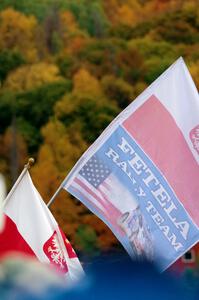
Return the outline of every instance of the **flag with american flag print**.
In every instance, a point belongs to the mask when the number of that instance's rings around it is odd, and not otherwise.
[[[199,162],[198,139],[199,117],[199,95],[183,59],[180,58],[167,70],[113,121],[83,155],[71,171],[61,186],[70,193],[84,203],[87,207],[107,224],[127,251],[133,257],[144,257],[155,262],[161,270],[165,270],[195,244],[199,239],[199,188]]]

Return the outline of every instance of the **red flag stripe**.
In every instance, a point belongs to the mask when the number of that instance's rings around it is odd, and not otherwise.
[[[25,240],[23,238],[19,232],[16,225],[12,220],[12,219],[5,215],[5,222],[3,232],[0,233],[0,256],[3,256],[10,253],[11,252],[16,252],[36,257],[35,253],[32,250]]]
[[[181,131],[173,118],[166,108],[161,103],[155,96],[152,96],[123,123],[123,125],[130,134],[138,143],[159,169],[166,178],[173,189],[177,196],[196,223],[199,225],[199,184],[198,186],[199,170],[198,165]]]

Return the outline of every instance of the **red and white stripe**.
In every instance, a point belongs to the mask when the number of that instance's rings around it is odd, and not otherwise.
[[[52,264],[57,263],[58,268],[61,264],[61,259],[68,266],[63,270],[68,280],[73,280],[83,275],[83,270],[79,261],[76,255],[71,256],[71,251],[68,253],[67,243],[63,234],[60,230],[57,223],[36,189],[33,184],[28,171],[27,171],[18,184],[12,194],[5,203],[4,208],[4,213],[6,217],[6,221],[4,229],[0,235],[0,254],[1,256],[9,254],[12,252],[17,252],[19,253],[33,256],[43,263]],[[51,246],[52,251],[45,251],[45,245]],[[51,254],[56,253],[56,257]],[[58,259],[56,261],[53,257]],[[53,242],[56,242],[54,246]]]
[[[75,178],[71,184],[71,187],[74,191],[79,193],[82,197],[84,199],[93,207],[95,211],[97,211],[113,225],[119,231],[121,235],[125,235],[118,226],[118,218],[125,212],[129,211],[133,208],[137,207],[137,204],[132,195],[128,191],[128,190],[124,188],[116,177],[112,173],[96,188],[92,185],[84,178],[79,174]],[[121,194],[124,195],[121,200]]]
[[[199,177],[199,167],[197,162],[194,157],[192,152],[189,147],[182,132],[177,125],[173,117],[169,112],[155,96],[151,96],[148,100],[135,111],[123,124],[123,126],[127,131],[137,142],[167,180],[177,196],[197,225],[199,225],[199,185],[198,181]]]

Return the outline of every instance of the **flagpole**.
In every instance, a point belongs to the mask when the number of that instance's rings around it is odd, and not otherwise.
[[[3,202],[3,205],[5,205],[10,198],[14,192],[16,188],[26,173],[34,163],[34,158],[29,158],[28,161],[28,163],[24,165],[24,169],[23,170],[16,181],[12,188],[8,194],[6,198]]]
[[[50,206],[54,201],[54,200],[61,190],[62,188],[62,184],[61,184],[50,200],[47,204],[48,209]]]

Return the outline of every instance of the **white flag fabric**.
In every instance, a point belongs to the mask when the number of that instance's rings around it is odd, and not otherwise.
[[[8,200],[6,201],[4,206],[5,222],[4,230],[0,235],[0,255],[2,256],[14,252],[22,253],[28,255],[35,256],[40,262],[54,265],[65,274],[67,280],[70,284],[81,278],[84,272],[75,252],[69,242],[65,237],[54,218],[34,186],[28,171],[27,171],[18,184]]]
[[[3,208],[3,201],[5,200],[6,196],[6,185],[5,180],[2,174],[0,174],[0,233],[3,229],[4,223]]]
[[[181,256],[199,240],[199,146],[199,95],[183,59],[181,57],[125,109],[108,127],[79,160],[61,186],[81,201],[107,224],[131,256],[146,257],[158,264],[160,270],[166,269]]]

